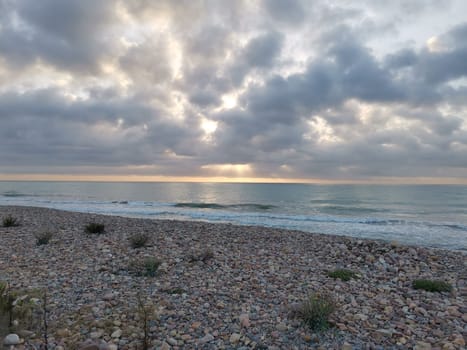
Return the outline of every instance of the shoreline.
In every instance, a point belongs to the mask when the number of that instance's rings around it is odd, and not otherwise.
[[[0,219],[9,214],[20,219],[21,226],[0,229],[3,243],[0,248],[1,281],[7,279],[15,289],[46,288],[50,297],[50,340],[66,348],[84,341],[106,342],[109,348],[135,349],[141,337],[138,321],[134,316],[137,305],[136,292],[143,293],[156,309],[150,328],[151,341],[156,349],[233,349],[237,348],[304,349],[359,349],[372,348],[397,349],[427,346],[443,349],[460,349],[465,345],[467,280],[466,252],[396,244],[382,241],[263,227],[189,221],[142,219],[63,211],[38,207],[0,206]],[[312,292],[333,294],[338,307],[330,319],[335,327],[317,335],[290,316],[290,309]],[[157,277],[137,277],[130,274],[127,267],[130,260],[156,256],[162,263]],[[431,293],[413,289],[411,283],[418,278],[440,279],[453,285],[452,293]],[[346,282],[327,276],[326,271],[344,267],[356,272],[360,277]],[[152,238],[149,247],[135,249],[130,247],[128,237],[138,233],[146,233]],[[92,221],[105,223],[106,233],[101,235],[85,235],[83,226]],[[53,230],[54,236],[48,245],[36,246],[34,234]],[[189,256],[210,249],[214,256],[208,261],[190,262]]]

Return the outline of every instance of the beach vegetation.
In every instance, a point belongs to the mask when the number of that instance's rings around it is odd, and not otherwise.
[[[36,298],[37,292],[35,289],[28,292],[24,291],[13,290],[8,282],[0,282],[0,334],[4,333],[5,331],[12,332],[20,326],[24,326],[29,328],[33,327],[36,320],[35,316],[36,312],[39,308],[40,299]]]
[[[150,346],[150,326],[149,328],[150,320],[150,315],[154,314],[155,310],[153,305],[151,304],[144,303],[143,298],[140,292],[137,295],[137,299],[139,319],[141,323],[142,333],[142,350],[148,350]]]
[[[417,279],[419,280],[414,280],[412,285],[414,289],[421,289],[430,292],[448,292],[452,291],[452,286],[448,283],[443,281],[437,280]]]
[[[48,244],[49,242],[53,237],[54,236],[53,232],[49,231],[45,231],[43,232],[37,233],[35,236],[36,240],[36,244],[37,246],[44,245]]]
[[[205,263],[214,258],[214,254],[213,250],[208,248],[209,249],[205,249],[199,252],[192,252],[188,257],[188,261],[191,263],[200,261],[204,263]]]
[[[149,235],[144,233],[137,233],[139,234],[135,234],[129,237],[130,244],[132,248],[136,249],[137,248],[141,248],[147,245],[147,244],[149,240]]]
[[[330,325],[328,320],[330,315],[336,310],[336,304],[334,298],[330,294],[324,293],[313,293],[308,296],[306,300],[292,310],[292,316],[301,319],[304,324],[314,331],[320,331],[328,329]]]
[[[145,257],[147,258],[134,260],[130,261],[129,266],[129,272],[135,275],[135,276],[154,277],[158,274],[158,269],[162,263],[159,259],[152,257]]]
[[[335,269],[335,270],[327,272],[327,275],[335,279],[340,279],[343,281],[348,281],[352,279],[354,279],[358,277],[356,273],[350,270],[346,269]]]
[[[105,231],[105,225],[100,223],[92,222],[90,223],[88,223],[85,228],[85,232],[89,234],[103,234]]]
[[[165,290],[168,294],[174,295],[178,295],[181,294],[186,293],[186,289],[185,291],[184,289],[180,287],[177,287],[173,288]]]
[[[2,223],[3,227],[10,227],[19,226],[19,222],[17,218],[16,218],[11,215],[7,215],[7,216],[3,218]]]

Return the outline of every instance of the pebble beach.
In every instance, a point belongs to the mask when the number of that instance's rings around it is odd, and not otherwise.
[[[70,349],[93,350],[142,349],[143,325],[141,302],[148,311],[146,322],[150,349],[415,349],[464,349],[467,336],[467,258],[466,252],[442,250],[403,245],[397,242],[386,242],[258,227],[183,221],[140,219],[62,211],[44,208],[0,206],[0,219],[9,215],[18,218],[19,226],[0,228],[0,281],[8,282],[12,289],[47,291],[48,349]],[[309,329],[292,311],[312,293],[331,295],[335,303],[335,310],[329,318],[331,328],[318,332]],[[19,344],[7,345],[13,349],[39,349],[43,336],[39,329],[18,329]],[[155,276],[138,276],[129,269],[131,262],[149,258],[157,258],[160,263]],[[415,279],[443,280],[452,286],[452,292],[429,292],[413,288],[412,284]],[[356,277],[346,281],[329,277],[328,272],[340,268],[355,271]],[[150,239],[145,247],[133,249],[128,238],[136,234],[146,234]],[[105,224],[104,234],[85,234],[85,225],[91,222]],[[53,235],[48,244],[36,245],[36,234],[50,231]],[[195,259],[208,252],[209,259]]]

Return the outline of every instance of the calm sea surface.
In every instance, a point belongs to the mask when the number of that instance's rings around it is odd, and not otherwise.
[[[225,222],[243,225],[256,225],[377,239],[419,245],[467,251],[467,186],[421,185],[416,186],[408,185],[316,185],[294,184],[236,184],[214,183],[101,183],[79,182],[0,182],[0,205],[19,205],[36,206],[76,211],[135,217],[209,221],[214,222]]]

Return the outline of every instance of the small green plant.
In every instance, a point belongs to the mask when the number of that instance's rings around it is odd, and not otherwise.
[[[196,262],[200,261],[204,263],[214,258],[214,252],[210,249],[206,249],[202,251],[197,253],[191,253],[188,257],[188,261],[191,262]]]
[[[44,231],[35,235],[36,241],[36,245],[41,246],[39,245],[44,245],[48,244],[51,239],[52,239],[54,235],[52,232],[48,231]]]
[[[19,226],[19,224],[18,219],[14,217],[11,215],[6,215],[8,216],[4,217],[2,221],[3,227],[10,227]]]
[[[0,334],[6,330],[13,332],[18,324],[22,325],[32,326],[34,322],[34,311],[36,311],[38,305],[37,303],[38,299],[33,297],[38,292],[33,290],[26,292],[21,292],[16,290],[12,290],[9,283],[0,282]]]
[[[92,222],[88,224],[87,224],[85,228],[85,232],[89,234],[102,234],[104,233],[105,225],[100,223]]]
[[[138,292],[137,296],[138,312],[140,317],[141,327],[143,331],[142,342],[142,350],[149,350],[150,340],[149,334],[150,328],[149,330],[150,315],[154,313],[154,306],[151,304],[145,304],[142,297],[140,292]]]
[[[328,294],[315,293],[308,296],[308,297],[303,303],[292,310],[292,316],[299,318],[303,321],[303,323],[313,330],[316,331],[324,330],[329,328],[328,317],[335,311],[336,307],[334,299]]]
[[[129,265],[129,271],[137,276],[154,277],[157,275],[158,269],[161,264],[161,261],[153,257],[148,257],[141,260],[132,260]]]
[[[434,280],[420,279],[418,280],[413,281],[413,288],[416,289],[420,289],[431,292],[448,292],[452,291],[452,286],[444,281]]]
[[[132,248],[136,249],[137,248],[141,248],[147,245],[147,244],[149,240],[149,235],[148,235],[144,233],[138,233],[140,234],[135,234],[129,237],[130,244]]]
[[[187,292],[182,288],[178,287],[174,287],[176,288],[166,289],[165,291],[166,293],[174,295],[177,294],[182,294]]]
[[[336,279],[338,278],[342,280],[343,281],[348,281],[353,278],[357,278],[357,274],[354,272],[350,270],[346,269],[335,269],[337,270],[329,271],[327,274],[328,276]]]

